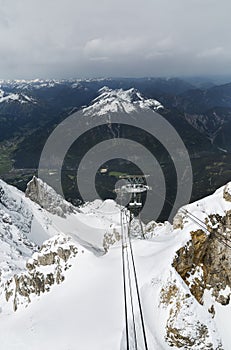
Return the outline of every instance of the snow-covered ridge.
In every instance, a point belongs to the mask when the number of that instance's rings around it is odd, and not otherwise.
[[[27,94],[17,93],[8,93],[1,89],[0,90],[0,103],[6,102],[7,103],[15,101],[21,103],[21,104],[34,103],[35,105],[36,101],[33,98],[26,95]]]
[[[91,105],[83,109],[83,112],[87,115],[97,115],[102,116],[108,113],[122,112],[129,113],[142,110],[154,110],[156,111],[160,109],[164,108],[158,100],[144,98],[139,91],[133,88],[128,90],[118,89],[113,90],[105,86],[99,90],[99,96],[93,100]]]
[[[31,90],[33,89],[38,90],[44,88],[52,88],[63,84],[64,85],[70,85],[74,90],[74,88],[78,88],[81,84],[81,82],[87,83],[94,82],[109,81],[112,79],[108,78],[103,78],[81,79],[73,79],[75,78],[67,79],[40,79],[36,78],[38,79],[24,80],[26,79],[6,80],[0,80],[0,85],[3,87],[9,87],[18,90]]]
[[[0,181],[0,268],[3,272],[6,246],[2,243],[7,240],[7,254],[12,258],[7,264],[9,274],[3,273],[1,282],[5,286],[4,292],[9,302],[1,300],[0,323],[2,320],[0,338],[3,349],[11,350],[18,349],[29,350],[38,350],[42,347],[60,350],[66,349],[75,350],[77,344],[80,349],[111,350],[122,350],[126,348],[124,340],[125,329],[123,296],[120,234],[120,207],[112,200],[103,201],[98,200],[84,205],[79,212],[66,212],[65,217],[42,207],[46,193],[53,194],[47,202],[49,210],[57,194],[47,185],[38,180],[40,189],[42,189],[41,203],[35,204],[21,192]],[[217,245],[212,247],[218,248],[216,266],[224,270],[216,276],[222,284],[220,294],[223,305],[213,297],[210,289],[205,289],[202,304],[198,303],[192,286],[199,280],[199,286],[204,288],[203,279],[204,272],[202,263],[195,265],[193,250],[189,245],[192,235],[196,244],[203,244],[203,240],[207,238],[203,231],[180,210],[172,226],[169,222],[163,224],[152,222],[146,226],[146,239],[140,239],[138,222],[134,221],[131,226],[132,242],[137,270],[144,317],[147,331],[147,338],[150,349],[168,350],[181,348],[187,350],[229,350],[230,338],[230,327],[229,322],[231,310],[229,301],[230,289],[225,274],[230,273],[225,264],[230,258],[230,249]],[[229,234],[231,230],[231,204],[230,183],[210,196],[184,207],[205,223],[212,225],[211,219],[220,219],[220,228],[226,227]],[[27,243],[21,235],[22,229],[30,242],[37,234],[45,242],[38,253],[30,248],[23,253]],[[172,263],[179,255],[190,259],[183,266],[184,260],[180,260],[175,264],[183,268],[195,267],[195,272],[188,275],[188,285]],[[20,253],[14,254],[18,246],[15,242],[21,245],[22,256],[19,261]],[[39,342],[34,341],[35,334],[39,338]],[[14,337],[9,336],[14,328]],[[11,271],[13,265],[19,268]],[[132,319],[128,324],[132,329]],[[16,314],[12,308],[12,301],[15,308]],[[64,205],[59,197],[59,204]],[[35,220],[35,225],[30,224]]]
[[[0,285],[2,285],[6,279],[17,273],[24,271],[26,262],[38,248],[37,244],[41,244],[45,240],[57,233],[49,224],[50,221],[45,212],[42,212],[38,206],[25,197],[23,193],[15,188],[6,184],[0,180]]]
[[[13,280],[18,288],[17,282],[23,281],[23,275],[31,284],[31,293],[40,293],[39,289],[34,286],[42,281],[46,284],[52,271],[61,268],[55,259],[55,266],[51,266],[45,271],[46,275],[43,279],[42,272],[39,274],[40,281],[33,282],[33,276],[37,277],[37,270],[33,272],[33,275],[28,274],[28,262],[32,258],[37,259],[35,254],[41,247],[40,255],[45,253],[45,256],[51,256],[56,250],[60,259],[63,253],[67,248],[64,243],[71,240],[70,247],[76,242],[80,242],[83,246],[88,248],[96,254],[102,254],[120,239],[118,232],[119,210],[114,201],[110,201],[103,202],[99,200],[85,205],[81,212],[66,201],[49,186],[41,180],[34,177],[29,183],[27,189],[27,196],[16,188],[7,184],[0,180],[0,301],[7,292],[7,299],[10,300]],[[30,298],[30,289],[28,284],[28,297],[25,306]],[[15,298],[13,298],[14,307],[17,308],[17,303]],[[65,270],[70,266],[64,265]],[[54,263],[48,262],[48,266]],[[47,241],[44,247],[44,241]],[[55,250],[53,244],[55,241]]]
[[[35,80],[0,80],[0,86],[4,91],[4,89],[9,90],[13,90],[15,95],[19,95],[26,96],[23,92],[27,93],[34,90],[37,90],[45,88],[52,88],[61,84],[65,83],[65,81],[53,80],[33,79]]]
[[[10,278],[5,285],[4,291],[5,293],[7,302],[11,301],[15,312],[21,304],[24,308],[31,302],[31,298],[50,291],[52,285],[61,283],[65,280],[64,271],[71,267],[70,261],[78,252],[78,248],[72,243],[70,238],[63,235],[56,235],[43,244],[39,252],[33,254],[32,258],[27,261],[26,266],[26,271]]]

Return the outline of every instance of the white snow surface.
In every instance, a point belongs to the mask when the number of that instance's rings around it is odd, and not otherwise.
[[[105,115],[109,113],[122,112],[129,113],[133,112],[137,112],[141,110],[146,110],[150,109],[153,110],[157,110],[163,108],[160,102],[153,99],[147,99],[142,96],[136,89],[132,88],[128,90],[118,89],[113,90],[105,86],[99,90],[99,96],[93,100],[92,104],[88,107],[84,108],[83,111],[86,115],[97,115],[101,116]]]
[[[36,249],[35,243],[40,244],[46,239],[61,233],[70,236],[78,249],[78,255],[70,261],[72,266],[65,272],[65,281],[59,285],[54,285],[50,292],[31,297],[31,303],[25,308],[21,308],[15,313],[1,301],[0,324],[0,338],[1,350],[37,350],[43,349],[70,350],[125,350],[124,337],[125,328],[121,255],[121,241],[115,244],[103,255],[103,238],[106,233],[120,231],[120,208],[116,203],[110,200],[103,202],[99,200],[87,204],[78,212],[73,213],[64,218],[49,213],[31,201],[20,191],[0,181],[0,270],[7,268],[3,280],[13,274],[24,270],[26,262]],[[149,349],[167,350],[176,348],[169,345],[165,339],[167,322],[171,308],[176,308],[177,299],[173,300],[171,305],[165,306],[161,301],[161,291],[165,290],[173,283],[178,287],[178,299],[183,303],[174,325],[182,330],[185,336],[198,337],[196,326],[198,321],[208,327],[207,344],[213,344],[214,349],[218,348],[221,339],[225,350],[230,350],[229,334],[230,306],[215,305],[217,314],[214,320],[208,310],[208,305],[201,306],[191,294],[189,289],[171,265],[176,251],[190,239],[190,231],[199,228],[181,213],[183,221],[183,229],[174,229],[170,223],[158,224],[151,222],[148,226],[147,240],[143,240],[134,236],[132,240],[143,309]],[[184,207],[203,221],[207,215],[214,213],[224,214],[227,210],[231,210],[231,203],[223,198],[223,187],[213,195]],[[192,350],[204,350],[206,345],[197,343]],[[30,244],[29,248],[16,237],[27,239]],[[141,345],[138,350],[144,350]],[[223,327],[224,321],[228,325]]]
[[[35,78],[37,79],[27,80],[22,79],[10,80],[0,80],[0,84],[3,88],[5,86],[10,87],[14,89],[20,90],[29,91],[32,89],[34,89],[38,90],[42,88],[52,88],[61,84],[72,84],[72,88],[78,88],[81,86],[81,82],[99,82],[105,80],[111,80],[110,78],[82,79],[59,79],[61,80],[53,79],[41,79]]]
[[[36,103],[36,101],[32,98],[24,94],[12,93],[6,93],[4,90],[0,89],[0,103],[6,102],[8,103],[14,101],[16,101],[22,104],[29,103]]]

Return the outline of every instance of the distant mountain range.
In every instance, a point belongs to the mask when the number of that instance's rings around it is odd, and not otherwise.
[[[145,78],[139,79],[122,78],[116,79],[65,80],[0,81],[0,174],[2,178],[24,190],[27,182],[36,171],[40,155],[44,145],[49,135],[59,123],[72,113],[81,109],[86,113],[104,113],[122,110],[127,112],[146,108],[157,111],[172,124],[182,138],[191,157],[194,175],[193,199],[199,198],[210,193],[216,188],[230,180],[231,174],[230,164],[231,158],[231,83],[217,86],[203,83],[203,87],[180,79]],[[136,135],[130,128],[125,135],[143,143],[145,147],[151,147],[158,155],[160,161],[166,165],[166,173],[171,173],[167,158],[154,142],[141,133]],[[71,194],[73,189],[68,179],[64,177],[64,181],[69,189],[67,193],[70,200],[74,199]],[[80,159],[81,155],[74,146],[70,159]],[[103,131],[104,137],[112,137],[111,128]],[[110,189],[102,192],[103,197],[112,196]],[[120,171],[129,171],[126,164],[120,164]],[[91,138],[95,142],[99,142],[102,133]],[[81,141],[86,144],[84,149],[88,148],[89,138]],[[110,169],[118,171],[118,166],[114,163]],[[107,181],[113,186],[114,181],[108,178]]]

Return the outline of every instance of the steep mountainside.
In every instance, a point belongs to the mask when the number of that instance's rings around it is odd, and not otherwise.
[[[230,152],[231,148],[230,139],[228,135],[231,129],[231,104],[230,100],[231,92],[231,84],[224,84],[226,85],[216,86],[204,90],[200,89],[195,89],[187,91],[175,97],[174,101],[172,105],[184,113],[186,120],[193,126],[203,134],[211,139],[212,143]]]
[[[138,112],[144,109],[150,109],[157,110],[165,108],[157,101],[152,99],[148,99],[141,95],[137,90],[133,88],[128,90],[118,89],[120,90],[113,90],[105,86],[99,90],[99,96],[93,100],[90,106],[83,109],[84,113],[91,116],[98,115],[102,116],[108,114],[106,113],[121,112],[130,113],[135,111]]]
[[[43,347],[74,350],[78,344],[79,349],[126,350],[121,255],[120,207],[110,200],[104,202],[98,201],[86,204],[80,211],[66,212],[65,217],[41,207],[46,201],[46,209],[54,207],[53,203],[59,201],[60,208],[68,204],[63,200],[48,186],[35,178],[28,186],[27,194],[35,203],[18,190],[1,182],[0,211],[0,226],[1,240],[0,253],[1,287],[0,340],[4,349],[37,350]],[[230,183],[210,196],[180,209],[172,224],[151,222],[145,226],[145,239],[141,239],[138,222],[134,221],[131,226],[131,233],[149,349],[157,349],[229,350],[230,338],[229,326],[231,285],[229,268],[231,252],[228,246],[230,237],[231,185]],[[142,348],[142,338],[138,314],[134,313],[137,324],[138,344]],[[134,340],[129,332],[131,345]],[[39,248],[34,242],[40,240]],[[13,328],[15,337],[10,336]],[[132,319],[128,320],[132,329]],[[45,192],[49,200],[45,200]]]

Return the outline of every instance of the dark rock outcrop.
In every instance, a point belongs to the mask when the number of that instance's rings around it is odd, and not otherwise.
[[[64,271],[71,267],[70,260],[73,256],[74,258],[78,252],[77,247],[71,243],[70,238],[61,236],[56,236],[45,242],[41,248],[39,253],[34,254],[33,258],[26,263],[27,272],[19,275],[14,275],[14,277],[7,281],[5,285],[5,296],[7,301],[13,300],[13,310],[16,311],[20,304],[26,305],[31,302],[31,297],[37,295],[37,296],[50,290],[52,285],[61,283],[64,279]]]
[[[49,186],[40,179],[39,179],[34,176],[30,182],[28,183],[25,195],[33,201],[52,214],[55,214],[61,217],[65,217],[68,214],[70,214],[77,210],[69,203],[63,199],[63,197],[56,193],[54,189]]]
[[[173,264],[176,270],[180,275],[189,287],[193,295],[195,296],[199,303],[203,304],[203,296],[206,289],[211,290],[211,294],[215,297],[216,301],[224,305],[230,304],[230,292],[225,292],[227,287],[231,288],[231,233],[231,211],[227,211],[224,217],[216,214],[210,215],[206,221],[208,231],[206,232],[200,229],[196,231],[191,232],[191,240],[183,247],[177,251]]]

